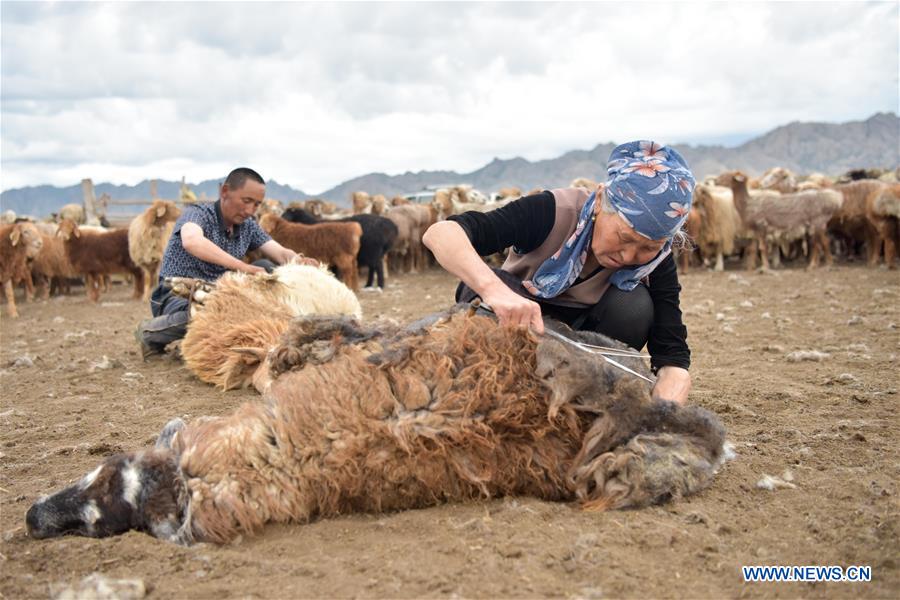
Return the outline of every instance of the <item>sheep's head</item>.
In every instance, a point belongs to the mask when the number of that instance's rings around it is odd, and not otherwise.
[[[267,233],[271,234],[275,230],[280,219],[280,217],[272,213],[267,213],[262,215],[259,219],[259,226]]]
[[[43,245],[40,233],[36,226],[32,223],[28,222],[21,222],[14,225],[10,233],[10,241],[13,246],[22,245],[25,249],[25,255],[29,258],[34,258],[40,251]]]
[[[154,223],[159,225],[175,221],[180,217],[181,211],[174,202],[163,200],[154,200],[150,208]]]
[[[80,229],[75,221],[70,219],[63,219],[60,223],[57,232],[57,236],[61,238],[62,240],[67,241],[73,238],[79,238],[81,235]]]
[[[158,538],[180,543],[189,543],[191,539],[188,517],[188,496],[186,487],[177,465],[177,457],[170,447],[173,439],[183,424],[179,419],[169,423],[161,434],[154,449],[128,454],[112,456],[73,485],[35,502],[25,515],[28,534],[33,538],[40,539],[71,535],[91,537],[106,537],[121,534],[133,529],[148,533]]]
[[[285,210],[284,205],[279,200],[267,198],[260,205],[257,211],[257,217],[270,213],[274,214],[277,216],[282,216]]]

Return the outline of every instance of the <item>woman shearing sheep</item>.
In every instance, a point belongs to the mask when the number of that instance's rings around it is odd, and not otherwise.
[[[541,314],[554,317],[579,330],[592,330],[624,342],[638,350],[647,344],[653,370],[658,375],[652,396],[684,404],[690,389],[690,352],[679,306],[680,287],[671,250],[689,213],[695,180],[679,152],[651,141],[635,141],[615,147],[607,163],[608,181],[591,192],[581,188],[558,189],[531,195],[488,213],[467,212],[431,226],[422,239],[440,264],[463,281],[457,291],[457,301],[469,301],[478,296],[493,309],[502,323],[533,328],[538,334],[543,332]],[[478,258],[509,248],[513,248],[501,269],[492,269]]]

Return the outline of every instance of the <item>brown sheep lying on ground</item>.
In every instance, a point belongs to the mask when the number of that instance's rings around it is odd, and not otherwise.
[[[271,235],[273,239],[288,248],[336,268],[342,281],[354,291],[358,291],[358,271],[357,256],[359,252],[363,228],[356,222],[332,222],[309,225],[289,222],[273,214],[267,214],[260,217],[259,224],[262,229]]]
[[[128,273],[134,277],[134,299],[141,299],[144,287],[144,272],[131,260],[128,249],[128,229],[114,229],[104,232],[91,231],[86,228],[80,228],[73,220],[65,219],[60,223],[57,235],[63,240],[68,258],[74,270],[84,275],[86,291],[91,301],[98,302],[100,293],[100,287],[103,283],[103,276],[118,273]]]
[[[362,311],[357,297],[325,268],[293,264],[277,267],[272,274],[247,274],[228,271],[200,301],[195,294],[187,333],[181,345],[181,353],[186,366],[200,379],[226,390],[258,383],[257,389],[262,393],[265,384],[257,375],[268,354],[295,317],[321,314],[342,315],[360,318]]]
[[[42,240],[39,231],[33,223],[24,221],[22,222],[0,226],[0,282],[3,286],[7,303],[7,314],[13,318],[18,317],[15,301],[14,292],[15,280],[27,274],[30,283],[30,275],[27,261],[37,256],[42,248]]]
[[[156,286],[164,251],[181,211],[173,201],[155,200],[143,213],[132,220],[128,229],[128,250],[132,261],[144,271],[144,286],[143,301],[149,301],[152,291]]]
[[[207,542],[221,543],[259,531],[266,522],[300,522],[352,512],[380,512],[425,507],[447,502],[521,494],[559,502],[577,500],[592,510],[640,507],[693,493],[707,485],[725,458],[724,430],[714,415],[702,409],[652,400],[648,384],[609,366],[600,357],[550,336],[537,337],[524,330],[501,326],[492,318],[455,310],[394,332],[364,331],[348,319],[296,320],[272,354],[273,383],[263,402],[246,402],[229,416],[168,423],[152,449],[111,457],[75,485],[36,502],[25,515],[29,535],[38,539],[67,534],[103,537],[135,529],[178,543]],[[603,336],[568,333],[589,343],[614,344]]]

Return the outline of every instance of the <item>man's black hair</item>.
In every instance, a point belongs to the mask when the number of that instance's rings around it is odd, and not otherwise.
[[[249,168],[243,167],[239,167],[230,172],[225,181],[225,184],[232,190],[237,190],[242,188],[247,180],[250,179],[265,186],[265,180],[255,171]]]

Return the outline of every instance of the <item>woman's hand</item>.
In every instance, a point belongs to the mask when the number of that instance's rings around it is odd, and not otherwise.
[[[543,334],[544,329],[540,306],[536,303],[521,296],[510,289],[498,278],[497,285],[492,286],[482,297],[483,300],[497,316],[501,324],[514,326],[531,327],[538,334]]]
[[[657,400],[669,400],[681,405],[685,405],[691,386],[691,378],[689,372],[685,369],[673,366],[664,366],[658,370],[656,383],[652,391],[652,397]]]

